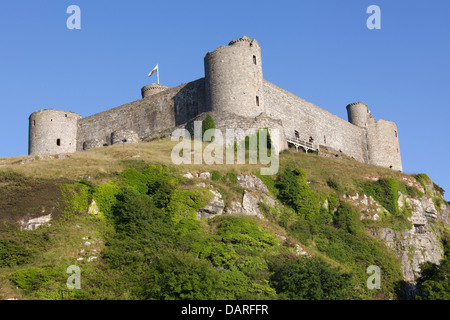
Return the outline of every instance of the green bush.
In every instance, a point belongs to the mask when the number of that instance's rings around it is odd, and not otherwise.
[[[328,202],[328,209],[331,215],[334,211],[336,209],[339,204],[338,198],[336,194],[334,193],[330,193],[327,198]]]
[[[306,217],[310,216],[314,217],[320,214],[320,205],[319,200],[316,194],[312,192],[306,180],[306,172],[302,169],[293,169],[286,168],[278,177],[276,185],[279,191],[278,195],[281,201],[288,205],[292,206],[297,213]]]
[[[33,255],[31,251],[27,249],[22,245],[13,240],[0,239],[0,267],[7,267],[11,266],[24,264],[31,261]]]
[[[215,170],[211,172],[211,179],[214,181],[219,181],[221,179],[221,175],[219,171]]]
[[[327,181],[327,185],[331,188],[337,191],[340,191],[340,187],[338,183],[332,178],[328,178]]]
[[[65,184],[61,186],[61,192],[64,199],[65,205],[65,210],[64,210],[66,214],[81,213],[85,212],[89,206],[92,199],[92,193],[91,187],[83,183],[78,182],[73,184]]]
[[[406,186],[406,190],[407,194],[408,195],[413,198],[419,198],[419,199],[423,197],[425,195],[422,192],[415,188],[410,186]]]
[[[208,114],[204,120],[203,119],[202,126],[202,137],[203,137],[206,131],[210,129],[216,129],[215,122],[213,118]],[[214,134],[213,135],[214,137]]]
[[[148,194],[149,188],[147,184],[147,178],[144,174],[133,168],[126,168],[121,174],[122,181],[123,181],[126,186],[136,189],[139,193],[144,194]]]
[[[346,300],[356,298],[352,281],[352,275],[348,273],[343,273],[336,269],[332,268],[323,261],[317,258],[311,258],[301,257],[297,260],[289,261],[277,268],[273,275],[271,280],[276,291],[282,298],[293,300]]]
[[[417,298],[419,300],[450,300],[450,261],[448,257],[442,260],[439,265],[430,262],[426,262],[421,265],[421,271],[420,276],[417,280],[417,287],[421,293]]]
[[[117,201],[116,197],[120,192],[120,187],[113,183],[106,183],[108,184],[103,184],[95,186],[93,197],[96,202],[101,213],[106,216],[111,216],[113,208]]]
[[[11,275],[10,280],[13,285],[23,290],[28,291],[37,291],[43,287],[63,279],[64,275],[61,270],[48,267],[31,267],[27,269],[21,269],[16,271]]]
[[[422,173],[414,175],[414,177],[423,187],[425,191],[429,191],[428,184],[432,183],[431,182],[431,179],[426,174]]]
[[[175,224],[179,223],[183,219],[196,219],[196,214],[199,209],[207,205],[209,200],[214,196],[206,190],[191,191],[189,190],[177,189],[177,191],[173,193],[173,196],[171,197],[167,206],[167,212],[169,213],[170,217]]]
[[[336,227],[343,229],[349,232],[354,234],[358,232],[360,228],[360,222],[359,215],[354,208],[353,208],[347,203],[342,203],[338,208],[333,218],[333,222]]]

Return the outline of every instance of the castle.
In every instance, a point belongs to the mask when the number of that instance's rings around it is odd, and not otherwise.
[[[203,120],[208,113],[214,118],[217,129],[238,128],[244,129],[253,128],[280,129],[280,149],[293,145],[304,149],[319,150],[324,149],[342,153],[361,162],[402,171],[402,167],[397,128],[395,122],[374,119],[365,103],[357,102],[347,105],[348,121],[342,119],[265,80],[263,76],[261,49],[257,41],[244,36],[216,49],[204,57],[205,77],[173,88],[157,84],[150,84],[141,89],[142,99],[99,113],[83,118],[78,114],[72,112],[44,109],[32,113],[29,118],[29,154],[53,154],[68,153],[121,143],[132,143],[151,140],[157,137],[168,136],[176,128],[183,128],[191,125],[194,120]]]

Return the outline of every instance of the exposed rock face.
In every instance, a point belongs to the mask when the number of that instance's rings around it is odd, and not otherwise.
[[[201,178],[202,179],[211,179],[211,173],[209,172],[202,172],[198,174],[197,173],[197,177]]]
[[[266,185],[257,177],[253,175],[241,175],[243,176],[238,176],[237,178],[239,185],[247,189],[254,191],[258,191],[263,192],[268,194],[270,192],[269,191]]]
[[[425,262],[440,263],[443,254],[440,241],[438,239],[436,225],[439,220],[445,224],[449,224],[449,216],[450,210],[445,202],[441,206],[438,211],[435,206],[431,197],[427,194],[420,199],[414,199],[399,192],[398,204],[400,211],[406,208],[411,211],[411,217],[407,219],[412,223],[412,228],[408,230],[396,231],[388,228],[384,228],[379,231],[371,230],[372,235],[386,242],[389,247],[393,249],[396,254],[401,261],[401,269],[405,281],[409,283],[405,292],[409,298],[413,298],[416,290],[415,286],[415,282],[420,273],[420,265]],[[379,220],[381,216],[387,213],[385,208],[370,196],[356,194],[356,195],[344,197],[361,213],[361,219],[366,219]],[[416,188],[420,191],[424,191],[424,188],[417,182],[404,178],[406,184]],[[429,193],[437,195],[430,184],[429,188]]]
[[[238,182],[240,186],[246,189],[243,196],[242,203],[235,201],[232,202],[230,206],[226,209],[227,213],[232,214],[243,214],[255,216],[259,218],[264,219],[264,217],[259,208],[258,202],[263,202],[273,207],[277,206],[276,205],[275,200],[270,197],[268,188],[263,181],[254,175],[242,175],[237,177]]]
[[[344,197],[348,199],[352,204],[361,214],[361,220],[366,219],[376,220],[380,220],[380,216],[383,212],[385,210],[380,203],[374,200],[372,196],[368,196],[364,194],[360,195],[358,193],[353,196]]]
[[[20,221],[21,227],[22,229],[27,230],[34,230],[41,226],[46,225],[48,225],[50,220],[52,219],[52,215],[50,213],[49,215],[43,216],[37,218],[31,219],[27,221],[23,220]]]
[[[203,208],[202,208],[197,212],[197,216],[199,219],[204,218],[210,218],[217,215],[221,215],[223,213],[225,205],[224,206],[224,201],[222,200],[222,196],[219,192],[212,190],[209,191],[214,195],[214,197],[208,204],[208,205]]]
[[[208,218],[225,213],[228,214],[241,214],[255,216],[264,220],[264,217],[259,207],[258,202],[264,202],[273,207],[276,205],[275,200],[269,196],[269,191],[264,183],[257,177],[253,175],[243,175],[238,177],[238,183],[245,189],[242,201],[232,201],[225,209],[224,202],[220,193],[214,190],[210,190],[214,195],[214,197],[208,205],[198,211],[197,215],[199,219],[204,218]],[[199,178],[210,179],[210,173],[201,173],[197,175]]]
[[[249,190],[258,195],[258,201],[264,202],[272,207],[276,206],[275,200],[269,195],[269,191],[267,187],[262,180],[254,175],[243,175],[238,177],[238,182],[240,186]]]
[[[389,247],[393,249],[398,257],[401,259],[401,269],[405,280],[411,284],[407,287],[406,293],[409,298],[413,298],[415,294],[415,282],[420,273],[420,265],[425,262],[440,263],[443,254],[440,242],[436,236],[435,223],[438,218],[438,214],[434,206],[432,199],[425,196],[420,200],[402,196],[399,197],[399,205],[400,209],[404,204],[403,200],[412,210],[412,215],[410,219],[413,225],[412,230],[396,231],[386,228],[382,229],[379,235],[381,240],[385,241]],[[443,216],[443,222],[448,216],[448,208],[444,205],[440,210]]]
[[[232,202],[231,206],[228,207],[226,212],[229,214],[242,214],[254,216],[263,219],[264,217],[260,211],[258,205],[258,198],[256,197],[246,190],[245,189],[243,198],[242,203],[235,201]]]
[[[407,230],[400,232],[385,228],[380,232],[380,239],[386,242],[396,253],[401,260],[402,266],[402,271],[405,281],[410,282],[415,282],[415,279],[420,275],[420,264],[429,261],[438,264],[442,258],[442,254],[439,242],[433,232],[428,230],[417,233],[415,229]]]

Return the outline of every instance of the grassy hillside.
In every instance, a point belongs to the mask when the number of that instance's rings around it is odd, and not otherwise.
[[[146,143],[101,148],[62,156],[17,157],[0,160],[0,299],[16,298],[22,299],[396,299],[402,282],[399,260],[393,251],[369,232],[385,227],[400,229],[411,228],[407,212],[397,209],[398,191],[418,199],[429,182],[422,176],[410,175],[364,164],[331,154],[327,157],[292,151],[283,152],[280,157],[280,168],[277,176],[260,176],[258,165],[173,165],[170,154],[174,144],[168,138]],[[276,209],[260,202],[265,219],[242,215],[221,215],[209,220],[197,218],[196,213],[212,199],[210,188],[197,185],[204,179],[186,179],[181,176],[187,172],[194,174],[206,171],[214,173],[208,183],[222,195],[226,205],[241,198],[244,190],[237,182],[237,175],[254,174],[261,178],[277,202]],[[360,220],[360,210],[347,201],[348,195],[363,193],[373,196],[387,211],[380,221]],[[367,266],[379,265],[383,276],[380,290],[371,290],[366,287]],[[72,265],[80,266],[82,286],[79,290],[67,290],[67,268]],[[20,221],[52,214],[50,225],[31,230],[22,230]],[[88,212],[94,199],[99,211],[96,215]],[[442,197],[435,196],[437,203],[444,201]],[[307,255],[298,255],[299,247]]]

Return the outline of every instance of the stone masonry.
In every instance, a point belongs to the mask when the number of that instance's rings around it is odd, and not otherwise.
[[[170,134],[174,128],[181,128],[192,125],[193,120],[202,120],[208,112],[214,118],[217,129],[255,129],[267,127],[280,130],[280,151],[289,146],[288,136],[313,144],[313,149],[325,148],[346,154],[358,161],[402,171],[402,167],[397,128],[394,122],[383,120],[376,121],[370,112],[367,105],[361,102],[352,103],[347,106],[348,122],[313,104],[265,80],[263,76],[261,49],[257,41],[244,36],[216,49],[204,56],[205,77],[173,88],[158,84],[150,84],[141,89],[142,99],[96,114],[83,118],[75,113],[50,109],[42,109],[32,114],[29,119],[29,154],[51,154],[70,153],[120,143],[134,143],[151,139]]]

